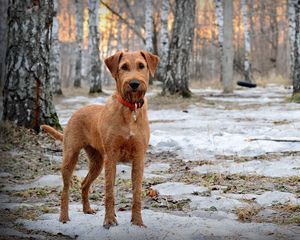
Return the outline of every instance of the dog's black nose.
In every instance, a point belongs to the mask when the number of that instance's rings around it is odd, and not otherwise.
[[[135,90],[139,87],[140,83],[138,80],[131,80],[129,83],[130,87],[134,90]]]

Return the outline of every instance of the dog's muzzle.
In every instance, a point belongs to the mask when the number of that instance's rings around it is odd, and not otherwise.
[[[137,90],[140,85],[140,81],[136,80],[131,80],[129,83],[129,85],[135,93],[136,90],[137,92]]]

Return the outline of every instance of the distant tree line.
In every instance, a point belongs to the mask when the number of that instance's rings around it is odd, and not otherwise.
[[[66,82],[76,88],[82,87],[83,83],[88,83],[90,93],[102,93],[102,85],[111,81],[103,63],[103,58],[113,53],[118,49],[145,49],[161,56],[161,64],[155,78],[162,83],[162,91],[164,95],[177,94],[187,98],[191,96],[189,85],[192,80],[201,82],[205,79],[220,79],[225,93],[234,92],[234,73],[238,73],[245,81],[253,82],[258,73],[263,75],[271,71],[282,72],[282,65],[286,65],[294,90],[293,99],[299,99],[300,84],[299,48],[300,42],[299,32],[300,6],[299,0],[279,1],[265,1],[251,0],[229,1],[221,0],[196,2],[195,0],[184,1],[178,0],[121,1],[117,0],[106,1],[91,0],[85,1],[49,0],[22,1],[18,0],[4,0],[1,8],[2,18],[6,21],[1,21],[1,55],[6,60],[1,62],[1,86],[3,90],[3,119],[13,121],[21,125],[39,130],[39,125],[44,123],[54,125],[59,122],[52,101],[52,94],[63,94],[62,87]],[[288,25],[289,32],[284,31]]]

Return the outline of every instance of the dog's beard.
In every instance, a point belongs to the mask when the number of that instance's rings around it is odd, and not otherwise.
[[[144,98],[146,91],[142,90],[133,91],[132,89],[128,90],[125,90],[123,98],[129,102],[133,104],[140,102],[140,100]]]

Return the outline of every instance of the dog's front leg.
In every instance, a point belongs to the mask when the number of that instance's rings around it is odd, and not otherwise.
[[[132,207],[132,216],[131,220],[132,224],[140,226],[146,227],[143,222],[141,212],[142,185],[144,169],[144,154],[141,154],[138,158],[138,156],[133,160],[132,165],[132,174],[131,172],[132,181],[133,200]]]
[[[105,161],[105,217],[104,222],[103,224],[104,228],[108,229],[112,226],[114,226],[118,225],[116,218],[115,211],[114,189],[116,173],[116,163],[117,161],[113,155],[109,155],[111,156],[106,156]]]

